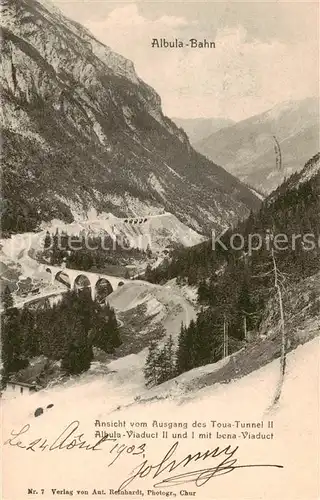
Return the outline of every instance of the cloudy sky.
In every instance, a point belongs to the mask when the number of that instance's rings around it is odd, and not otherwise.
[[[133,61],[138,75],[160,94],[164,111],[168,116],[189,118],[208,117],[221,117],[230,118],[237,121],[261,112],[283,101],[318,95],[319,56],[318,2],[249,1],[217,2],[212,0],[192,2],[188,1],[148,0],[115,2],[107,0],[53,0],[65,14],[85,25],[96,37],[116,51]],[[156,49],[151,47],[152,38],[180,39],[186,41],[192,38],[212,40],[216,43],[216,49]]]

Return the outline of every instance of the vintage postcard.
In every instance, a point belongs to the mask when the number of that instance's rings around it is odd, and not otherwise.
[[[290,1],[48,0],[1,0],[1,149],[2,154],[0,268],[1,302],[1,497],[5,500],[117,500],[154,500],[165,498],[208,500],[319,500],[320,173],[319,116],[319,2]]]

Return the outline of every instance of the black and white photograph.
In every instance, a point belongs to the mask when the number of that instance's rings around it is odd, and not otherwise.
[[[320,415],[319,385],[320,283],[319,2],[298,1],[66,0],[1,0],[1,117],[0,354],[1,496],[2,500],[80,499],[97,500],[174,498],[204,500],[315,500],[320,497],[319,469]]]

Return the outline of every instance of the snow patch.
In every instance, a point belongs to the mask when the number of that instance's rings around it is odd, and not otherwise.
[[[311,160],[304,170],[301,173],[297,186],[306,182],[320,173],[320,158],[318,157],[317,159],[313,161]]]
[[[27,424],[31,425],[28,442],[44,435],[50,442],[57,437],[57,433],[74,420],[80,420],[81,430],[88,439],[92,439],[95,419],[129,421],[154,421],[187,422],[190,434],[193,429],[191,425],[193,421],[247,422],[274,421],[274,430],[258,429],[265,433],[274,432],[274,440],[246,439],[222,442],[221,446],[239,446],[236,457],[240,464],[281,464],[283,469],[259,467],[254,469],[254,482],[251,471],[241,470],[217,479],[213,479],[201,487],[201,499],[206,500],[212,497],[213,480],[216,499],[226,497],[226,488],[237,492],[237,496],[246,500],[285,498],[292,500],[304,498],[318,498],[318,454],[319,424],[318,420],[319,398],[318,384],[319,376],[319,343],[317,338],[289,353],[285,382],[279,405],[271,413],[267,413],[279,375],[279,359],[235,382],[203,388],[188,395],[183,392],[184,379],[177,379],[166,399],[161,392],[154,394],[148,404],[143,404],[145,395],[153,393],[144,388],[140,369],[145,353],[129,356],[109,363],[110,374],[80,377],[65,385],[40,392],[28,397],[3,402],[3,439],[7,438],[13,429],[18,430]],[[130,460],[119,460],[106,472],[106,460],[100,459],[108,454],[109,447],[88,459],[86,453],[74,453],[72,457],[73,469],[67,468],[59,453],[16,453],[15,447],[4,448],[6,463],[14,463],[17,470],[36,471],[31,477],[35,488],[51,488],[53,484],[67,484],[69,489],[95,488],[99,477],[107,478],[108,486],[116,489],[123,478],[128,478],[133,466]],[[200,432],[212,431],[211,448],[208,439],[180,440],[176,456],[181,458],[191,454],[218,446],[216,434],[217,429],[207,428]],[[3,482],[4,498],[22,498],[30,483],[30,474],[22,474],[18,481]],[[157,464],[176,440],[159,438],[154,446],[147,441],[147,458],[149,464]],[[135,479],[135,487],[153,488],[152,478],[146,477],[141,480]],[[38,418],[33,418],[36,407],[46,408],[50,403],[55,405]],[[188,490],[200,490],[190,483]],[[190,380],[190,373],[185,375],[185,380]],[[136,444],[135,439],[124,444]],[[214,366],[203,368],[215,370]],[[225,433],[234,429],[223,429]]]
[[[149,177],[148,181],[152,188],[156,191],[163,197],[164,197],[165,191],[160,182],[157,178],[152,172]]]
[[[78,219],[73,223],[68,224],[58,220],[54,220],[41,226],[43,230],[64,232],[70,235],[80,234],[82,232],[101,236],[105,233],[129,240],[131,246],[147,250],[148,245],[153,252],[158,252],[175,244],[186,246],[192,246],[204,241],[204,237],[193,230],[181,222],[171,213],[156,214],[146,216],[142,214],[137,217],[133,217],[119,218],[110,213],[101,213],[98,216],[94,208],[88,210],[82,220]],[[77,207],[73,206],[74,213]]]

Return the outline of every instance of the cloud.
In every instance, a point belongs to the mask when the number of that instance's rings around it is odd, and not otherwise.
[[[182,17],[170,16],[161,14],[158,18],[150,19],[141,15],[136,4],[132,3],[113,9],[105,19],[87,22],[86,26],[92,31],[94,35],[113,49],[133,61],[139,76],[156,89],[161,96],[165,113],[170,116],[188,117],[213,116],[229,117],[238,120],[263,111],[280,102],[291,99],[301,99],[317,93],[318,69],[318,60],[317,45],[310,40],[288,43],[275,39],[267,41],[252,37],[242,25],[232,27],[222,26],[217,30],[208,31],[208,27]],[[151,47],[152,38],[180,39],[188,41],[190,37],[201,39],[206,38],[216,42],[216,49],[159,49]]]
[[[188,23],[186,19],[182,17],[166,16],[162,16],[155,22],[161,26],[167,26],[173,28],[175,28],[188,25]],[[195,24],[195,22],[192,23]]]
[[[121,32],[122,29],[127,26],[131,26],[133,28],[145,25],[147,21],[143,16],[139,15],[137,5],[133,4],[130,4],[113,10],[105,21],[95,22],[92,24],[103,29],[104,26],[110,29],[115,28]]]
[[[118,40],[125,31],[127,27],[131,27],[132,34],[134,36],[139,34],[134,30],[138,27],[144,29],[142,34],[151,32],[154,30],[170,29],[188,25],[187,19],[179,17],[163,15],[155,20],[150,20],[140,15],[137,4],[126,4],[111,11],[106,19],[97,21],[88,21],[87,26],[92,28],[95,32],[99,31],[102,36],[113,35],[108,30],[116,29],[115,38]]]

